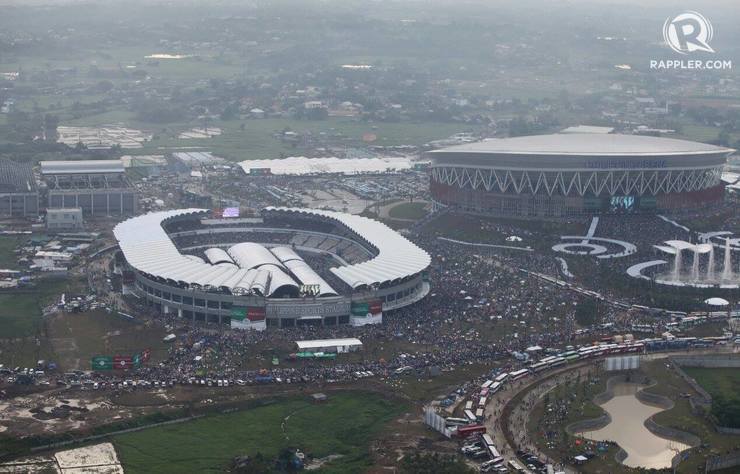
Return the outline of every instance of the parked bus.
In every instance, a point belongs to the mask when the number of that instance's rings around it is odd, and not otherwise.
[[[510,373],[510,376],[512,380],[517,380],[526,376],[530,374],[530,371],[527,369],[521,369]]]
[[[526,472],[523,466],[520,465],[517,461],[512,459],[508,461],[508,464],[511,469],[515,472]]]
[[[467,425],[471,421],[466,418],[449,417],[445,419],[445,424],[451,426]]]

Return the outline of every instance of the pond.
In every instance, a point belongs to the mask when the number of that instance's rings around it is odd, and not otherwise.
[[[689,448],[686,444],[662,438],[654,434],[643,425],[646,420],[663,409],[642,403],[634,395],[645,387],[642,385],[624,382],[613,385],[614,397],[600,406],[611,416],[611,422],[606,426],[598,430],[579,433],[586,438],[597,441],[611,441],[617,443],[627,454],[627,458],[622,462],[628,467],[659,468],[671,467],[671,459],[679,452]]]

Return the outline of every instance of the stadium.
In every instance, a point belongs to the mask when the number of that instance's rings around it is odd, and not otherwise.
[[[124,285],[155,311],[200,323],[259,330],[271,327],[291,327],[300,325],[375,324],[382,321],[382,313],[413,304],[429,293],[427,277],[430,255],[382,223],[364,217],[329,211],[289,208],[265,208],[258,217],[221,217],[237,213],[227,211],[214,218],[212,211],[202,209],[184,209],[149,213],[120,222],[113,230],[120,249],[117,268],[123,276]]]
[[[565,218],[604,214],[659,213],[672,214],[686,214],[717,207],[724,199],[724,186],[721,181],[722,169],[732,149],[688,141],[649,136],[596,133],[562,133],[557,134],[486,140],[427,152],[432,161],[430,187],[435,207],[491,216],[528,218]]]

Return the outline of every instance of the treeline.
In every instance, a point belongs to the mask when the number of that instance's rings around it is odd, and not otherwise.
[[[729,399],[721,395],[712,397],[712,405],[711,412],[714,417],[718,420],[718,424],[725,427],[736,428],[740,428],[740,402],[737,398]]]

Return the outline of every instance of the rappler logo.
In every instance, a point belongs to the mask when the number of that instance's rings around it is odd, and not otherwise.
[[[672,49],[680,54],[686,54],[697,51],[702,51],[712,53],[716,52],[709,45],[713,35],[713,29],[709,20],[699,13],[694,11],[687,11],[674,17],[666,19],[663,28],[663,37],[666,44]]]

